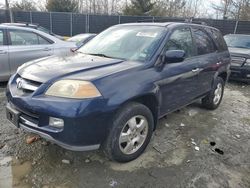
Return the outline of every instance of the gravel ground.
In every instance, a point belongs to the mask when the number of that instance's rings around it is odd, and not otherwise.
[[[199,103],[191,105],[167,116],[159,121],[157,130],[155,132],[151,142],[147,149],[141,157],[134,161],[124,164],[115,163],[107,160],[100,151],[90,152],[73,152],[65,150],[55,145],[50,144],[41,139],[31,144],[27,144],[26,140],[29,134],[17,129],[8,122],[5,117],[5,107],[6,101],[4,93],[5,88],[0,89],[0,187],[34,187],[51,188],[58,187],[62,188],[81,187],[138,187],[156,187],[173,188],[177,187],[204,188],[217,188],[226,187],[238,188],[243,187],[250,188],[250,163],[249,159],[250,153],[250,85],[246,85],[239,83],[230,83],[227,86],[222,104],[217,110],[213,111],[205,110],[201,108]]]

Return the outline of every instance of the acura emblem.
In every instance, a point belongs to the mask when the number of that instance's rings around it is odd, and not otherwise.
[[[17,80],[17,88],[20,89],[21,89],[23,84],[23,80],[19,78]]]

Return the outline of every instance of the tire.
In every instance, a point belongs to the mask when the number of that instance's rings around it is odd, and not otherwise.
[[[128,162],[133,160],[140,156],[146,148],[151,138],[153,132],[154,124],[153,116],[150,110],[145,106],[139,103],[132,102],[134,103],[129,103],[120,109],[117,113],[112,123],[112,127],[110,131],[106,141],[103,147],[104,152],[109,159],[114,161],[121,162]],[[148,128],[142,128],[146,126]]]
[[[224,91],[225,82],[224,81],[221,77],[217,77],[214,82],[212,89],[208,95],[206,97],[202,99],[202,103],[203,107],[210,110],[214,110],[217,109],[221,102],[223,97]],[[220,95],[217,94],[221,93],[220,94]],[[219,88],[220,86],[220,90]]]

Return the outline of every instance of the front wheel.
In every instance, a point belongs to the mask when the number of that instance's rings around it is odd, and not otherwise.
[[[122,108],[116,115],[111,129],[108,137],[104,146],[104,151],[107,156],[112,160],[120,162],[127,162],[132,160],[136,158],[141,155],[147,146],[151,138],[153,131],[153,124],[154,126],[153,116],[150,110],[145,106],[139,103],[129,103]]]
[[[202,99],[202,105],[206,108],[212,110],[217,109],[220,104],[222,100],[224,92],[224,87],[225,83],[223,79],[221,77],[217,77],[214,82],[214,83],[213,87],[211,91],[206,97]]]

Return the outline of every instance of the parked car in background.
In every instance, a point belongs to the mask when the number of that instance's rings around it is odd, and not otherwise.
[[[220,105],[223,95],[224,87],[229,75],[230,61],[230,55],[224,40],[219,30],[207,26],[184,23],[133,23],[114,26],[102,32],[74,53],[74,55],[63,58],[59,57],[49,57],[20,67],[17,72],[9,81],[6,94],[8,101],[6,110],[8,119],[18,127],[37,134],[67,149],[78,151],[92,150],[102,148],[110,159],[122,162],[130,161],[138,157],[143,152],[150,141],[153,132],[156,128],[158,119],[182,107],[201,99],[204,107],[210,109],[215,109]]]
[[[65,36],[62,36],[55,34],[46,28],[38,25],[37,24],[23,23],[1,23],[4,25],[11,26],[26,27],[39,30],[40,31],[44,32],[58,38],[62,40],[65,40],[69,38]]]
[[[48,56],[55,55],[66,55],[71,53],[70,49],[76,47],[74,43],[66,42],[48,34],[38,30],[26,27],[10,26],[4,24],[0,24],[0,82],[7,81],[11,74],[15,73],[18,67],[24,63],[28,61]]]
[[[244,81],[250,83],[250,35],[236,34],[231,34],[224,36],[224,37],[227,44],[228,45],[232,60],[231,65],[231,74],[230,79]]]
[[[84,45],[96,36],[98,34],[86,33],[84,34],[79,34],[72,37],[66,40],[70,42],[75,42],[77,47],[76,49],[71,49],[74,51],[78,49]]]

